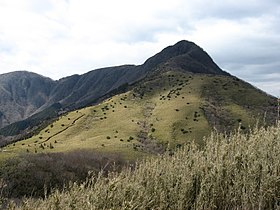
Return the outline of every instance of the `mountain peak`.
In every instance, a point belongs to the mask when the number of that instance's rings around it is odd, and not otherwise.
[[[164,49],[163,50],[163,51],[167,51],[167,50],[171,52],[171,51],[178,55],[184,54],[188,53],[195,48],[200,48],[193,42],[185,40],[182,40],[173,45],[169,46]]]
[[[11,80],[11,81],[15,80],[30,79],[36,79],[41,78],[51,80],[53,80],[49,78],[33,72],[22,70],[19,71],[15,71],[2,74],[0,74],[0,81],[2,82],[6,82]]]
[[[218,67],[218,66],[206,52],[200,47],[193,42],[188,41],[184,40],[181,40],[174,45],[166,47],[160,52],[150,58],[143,64],[146,69],[152,69],[158,67],[159,65],[166,64],[171,67],[180,69],[181,70],[196,73],[216,74],[219,75],[227,75],[229,74]]]

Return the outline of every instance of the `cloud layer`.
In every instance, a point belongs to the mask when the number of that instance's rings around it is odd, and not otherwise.
[[[145,0],[106,0],[102,1],[88,0],[24,0],[0,1],[0,73],[18,70],[29,70],[55,79],[74,74],[81,74],[93,69],[108,66],[126,64],[141,64],[149,57],[156,53],[166,46],[173,44],[182,39],[194,41],[208,52],[220,67],[233,74],[276,96],[280,96],[280,4],[278,0],[249,0],[245,1],[237,0],[195,0],[191,1],[177,0],[155,0],[151,1]]]

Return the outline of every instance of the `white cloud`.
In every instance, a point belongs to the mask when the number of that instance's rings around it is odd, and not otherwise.
[[[256,0],[243,1],[239,0],[198,0],[194,1],[172,0],[121,0],[117,1],[111,0],[98,1],[94,0],[13,0],[0,3],[0,73],[24,69],[42,74],[57,79],[61,77],[77,73],[81,74],[96,68],[115,65],[128,64],[141,64],[149,57],[163,48],[182,39],[187,39],[195,42],[207,51],[221,67],[233,74],[253,83],[273,94],[276,87],[280,86],[278,81],[272,81],[270,85],[261,83],[260,78],[264,78],[267,69],[270,73],[279,72],[280,66],[277,62],[280,55],[280,39],[279,35],[280,21],[280,6],[277,0],[270,0],[266,1]]]

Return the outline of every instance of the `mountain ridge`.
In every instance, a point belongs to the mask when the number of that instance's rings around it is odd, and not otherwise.
[[[51,118],[58,113],[72,110],[92,104],[103,98],[118,92],[125,90],[131,85],[147,77],[152,77],[167,71],[173,70],[190,73],[195,73],[214,75],[232,76],[230,74],[222,70],[203,49],[192,42],[182,40],[173,45],[167,47],[158,53],[148,59],[141,65],[124,65],[93,70],[81,75],[74,75],[55,80],[30,72],[20,73],[30,76],[30,81],[27,79],[26,85],[32,81],[32,76],[41,78],[40,84],[50,84],[40,92],[41,100],[36,106],[32,106],[27,103],[23,104],[27,107],[16,107],[12,102],[16,101],[13,92],[9,95],[11,100],[9,108],[13,113],[17,113],[17,108],[21,111],[21,115],[14,117],[7,110],[3,110],[3,100],[0,101],[0,129],[0,134],[7,136],[18,134],[29,126],[30,122],[35,118],[39,123],[48,118],[48,112],[45,111],[45,114],[39,114],[51,107]],[[28,89],[24,82],[21,87],[15,86],[13,90]],[[7,85],[21,84],[12,81]],[[24,96],[20,102],[28,100]],[[0,91],[0,96],[2,93],[3,87]],[[31,111],[25,113],[29,108]],[[16,78],[20,80],[20,75]],[[3,86],[0,81],[0,87]],[[40,118],[37,116],[45,116]],[[5,121],[8,117],[10,119]],[[18,72],[14,74],[20,74]]]

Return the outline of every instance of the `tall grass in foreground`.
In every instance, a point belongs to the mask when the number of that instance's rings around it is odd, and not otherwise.
[[[205,140],[207,145],[202,149],[198,149],[195,144],[187,145],[172,156],[168,154],[140,162],[134,170],[127,169],[118,174],[111,174],[106,178],[101,176],[92,178],[82,185],[73,184],[71,188],[61,192],[55,191],[47,199],[26,199],[19,208],[10,203],[10,209],[110,209],[280,209],[280,125],[274,127],[255,129],[246,135],[239,132],[226,137],[221,134],[214,134]]]

